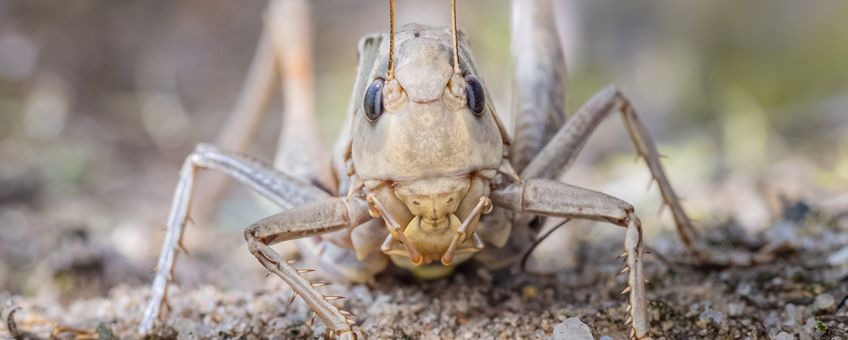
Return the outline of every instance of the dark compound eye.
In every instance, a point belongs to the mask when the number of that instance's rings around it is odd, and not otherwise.
[[[479,80],[475,77],[471,75],[468,75],[465,77],[466,85],[467,107],[477,116],[482,115],[485,107],[485,96],[484,91],[482,85]]]
[[[375,121],[382,115],[383,111],[382,95],[384,83],[383,79],[377,79],[369,85],[364,97],[363,107],[366,115],[369,121]]]

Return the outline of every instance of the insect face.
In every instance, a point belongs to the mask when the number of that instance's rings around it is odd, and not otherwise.
[[[375,66],[360,108],[353,121],[352,162],[358,177],[364,180],[366,187],[402,227],[407,237],[421,253],[425,263],[443,256],[466,218],[472,225],[464,227],[473,232],[477,219],[471,211],[481,198],[488,196],[489,180],[502,161],[503,139],[479,78],[468,70],[454,66],[450,30],[415,25],[403,30],[397,40],[396,66],[393,74],[380,73],[381,67]],[[460,242],[470,242],[471,236],[463,238]]]

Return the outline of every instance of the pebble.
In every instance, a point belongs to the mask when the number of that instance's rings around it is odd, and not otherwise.
[[[751,284],[747,282],[743,282],[738,285],[736,289],[736,293],[741,296],[746,296],[750,294],[752,289]]]
[[[578,318],[576,317],[572,317],[554,326],[553,337],[554,340],[594,340],[594,338],[589,327]]]
[[[827,293],[818,295],[815,299],[814,304],[814,309],[818,311],[822,311],[829,310],[835,305],[835,300],[833,296]]]
[[[802,331],[808,333],[815,333],[816,329],[816,325],[815,318],[813,317],[808,317],[805,323],[802,327]]]
[[[790,303],[785,306],[785,310],[786,320],[784,320],[783,325],[790,327],[794,327],[802,320],[804,313],[803,307],[799,307],[794,305]]]
[[[723,313],[708,308],[708,309],[701,313],[698,320],[709,321],[711,320],[716,323],[720,323],[724,320],[725,316]]]
[[[848,246],[846,246],[831,254],[827,259],[828,263],[832,266],[837,266],[841,265],[848,264]]]
[[[779,319],[776,312],[772,311],[767,316],[763,321],[764,326],[768,327],[772,327],[777,325],[779,321]]]
[[[744,304],[733,303],[729,303],[727,307],[728,307],[728,314],[731,316],[741,316],[744,311]]]
[[[793,340],[795,339],[794,336],[784,331],[780,331],[775,338],[777,340]]]

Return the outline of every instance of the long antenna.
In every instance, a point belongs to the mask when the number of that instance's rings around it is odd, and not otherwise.
[[[389,55],[389,59],[387,75],[387,80],[390,80],[394,78],[394,62],[395,28],[395,23],[394,8],[395,0],[389,0],[390,10],[390,36]]]
[[[454,72],[459,74],[460,70],[459,66],[458,47],[457,21],[456,0],[452,0],[452,27],[453,49]]]

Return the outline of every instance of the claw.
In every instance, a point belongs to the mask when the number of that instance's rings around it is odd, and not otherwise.
[[[316,271],[313,269],[299,269],[295,271],[299,274],[303,274],[312,272]]]
[[[616,276],[626,273],[630,271],[630,267],[629,266],[625,266],[618,272]]]
[[[325,282],[318,282],[314,283],[311,283],[311,286],[314,287],[322,287],[331,285],[331,283]]]
[[[292,305],[294,302],[297,296],[297,294],[293,292],[292,293],[292,294],[289,300],[289,305]]]
[[[343,296],[324,296],[324,299],[328,301],[343,299],[347,298]]]
[[[633,320],[632,321],[632,316],[628,316],[625,320],[625,324],[631,324]]]
[[[629,287],[628,285],[621,293],[621,295],[624,295],[630,293],[631,289],[630,285]]]

